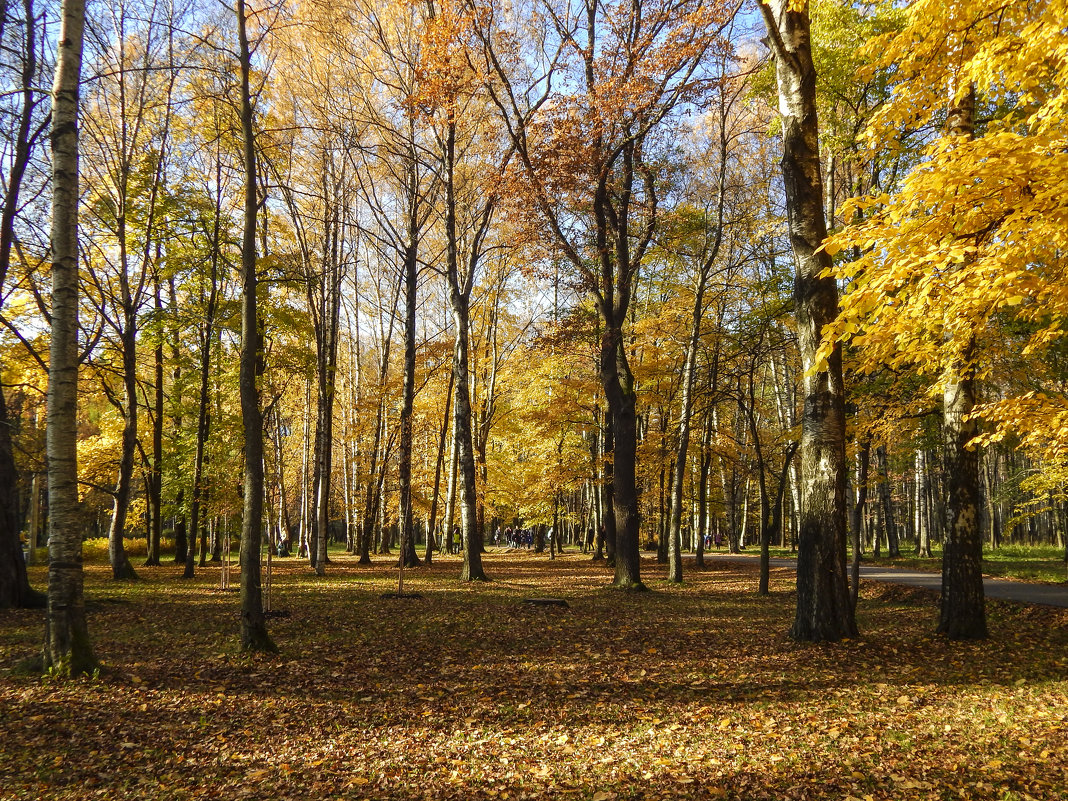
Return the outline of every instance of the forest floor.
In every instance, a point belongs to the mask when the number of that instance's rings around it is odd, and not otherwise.
[[[174,565],[140,569],[141,582],[116,585],[102,563],[87,565],[87,611],[94,648],[105,666],[98,677],[69,682],[18,674],[13,667],[38,649],[44,621],[40,610],[0,610],[0,799],[308,799],[333,798],[450,799],[862,799],[977,799],[1062,801],[1068,794],[1068,611],[989,601],[990,640],[976,643],[951,643],[933,634],[938,597],[930,592],[867,582],[857,615],[862,637],[837,644],[801,645],[787,638],[794,608],[793,571],[774,569],[770,597],[757,597],[754,565],[725,563],[688,572],[683,586],[668,585],[654,560],[642,562],[650,593],[622,593],[608,588],[609,571],[577,553],[550,562],[547,556],[493,551],[484,558],[489,584],[461,585],[456,556],[405,572],[405,588],[423,599],[385,599],[398,574],[383,557],[369,569],[338,553],[322,579],[296,559],[275,561],[273,605],[289,614],[269,620],[278,655],[246,655],[237,649],[237,593],[218,590],[220,567],[201,568],[193,581],[181,581]],[[564,597],[570,608],[526,606],[524,597]],[[34,583],[43,586],[42,568],[33,568]]]

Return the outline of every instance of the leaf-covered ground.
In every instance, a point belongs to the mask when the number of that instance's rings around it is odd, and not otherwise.
[[[792,573],[775,571],[771,598],[755,596],[756,575],[748,565],[718,565],[688,574],[684,586],[665,585],[655,561],[643,563],[651,593],[625,594],[609,589],[606,569],[576,554],[551,562],[543,555],[493,552],[485,558],[490,585],[461,585],[456,557],[406,572],[405,589],[422,593],[423,600],[382,599],[395,586],[396,572],[383,562],[365,569],[339,553],[323,579],[295,560],[275,561],[274,607],[290,614],[269,621],[280,654],[248,656],[236,649],[237,595],[215,589],[220,568],[201,569],[193,583],[180,581],[173,566],[139,569],[144,580],[134,585],[110,582],[101,564],[87,568],[88,615],[96,651],[107,667],[97,679],[62,683],[18,674],[10,668],[37,649],[43,630],[41,612],[0,610],[0,799],[168,798],[623,799],[1063,799],[1068,796],[1068,612],[990,602],[991,641],[953,644],[931,635],[937,599],[928,593],[874,585],[862,589],[861,639],[832,645],[798,645],[785,636],[793,615]],[[565,597],[570,609],[524,606],[532,596]]]

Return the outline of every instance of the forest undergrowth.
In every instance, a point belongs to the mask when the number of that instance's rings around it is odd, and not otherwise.
[[[773,570],[771,596],[757,597],[754,566],[718,563],[689,573],[681,587],[661,582],[655,560],[642,562],[651,593],[612,591],[607,568],[575,553],[553,561],[544,556],[493,551],[484,557],[491,584],[460,584],[456,556],[405,572],[405,588],[422,599],[387,599],[398,574],[383,557],[370,569],[339,553],[321,579],[295,558],[275,561],[271,633],[281,652],[250,656],[237,650],[238,594],[218,589],[220,567],[200,568],[196,580],[182,581],[174,565],[139,569],[140,583],[114,583],[105,564],[86,565],[88,624],[103,670],[93,679],[65,682],[17,672],[16,665],[39,649],[44,624],[40,610],[0,610],[0,799],[308,799],[331,798],[450,799],[934,799],[1060,800],[1068,791],[1068,611],[989,601],[990,641],[951,643],[934,635],[937,595],[874,583],[862,588],[856,640],[815,646],[793,643],[786,634],[794,614],[793,573]],[[566,598],[569,608],[530,606],[525,597]]]

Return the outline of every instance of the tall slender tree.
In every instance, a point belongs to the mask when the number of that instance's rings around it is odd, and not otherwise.
[[[51,233],[52,267],[51,337],[47,405],[47,442],[49,505],[49,578],[43,668],[64,675],[90,673],[97,665],[90,641],[85,616],[77,467],[78,340],[78,204],[79,200],[78,141],[79,92],[82,62],[85,7],[83,0],[62,0],[52,112],[53,211]]]
[[[260,558],[263,521],[264,481],[263,452],[263,419],[257,380],[262,372],[262,333],[257,302],[257,252],[256,233],[258,212],[257,175],[253,109],[250,86],[251,54],[247,29],[247,7],[244,0],[235,0],[240,78],[240,121],[244,163],[244,223],[241,254],[242,293],[241,304],[240,402],[244,432],[244,461],[243,506],[240,547],[241,569],[241,645],[247,650],[277,650],[267,631],[262,598]]]

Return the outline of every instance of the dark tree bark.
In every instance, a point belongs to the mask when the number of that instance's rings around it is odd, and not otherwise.
[[[701,452],[697,493],[698,508],[697,533],[697,544],[695,558],[695,565],[699,568],[705,567],[705,539],[709,529],[708,500],[708,482],[712,464],[711,441],[712,428],[711,415],[707,415],[705,421],[701,444],[702,448]]]
[[[120,336],[123,368],[124,402],[122,406],[124,421],[120,449],[119,473],[115,488],[112,516],[108,537],[108,550],[113,580],[134,580],[138,578],[125,550],[124,539],[134,466],[134,453],[137,445],[138,417],[137,406],[138,384],[136,370],[136,341],[137,329],[132,310],[128,307],[124,313],[126,317],[123,330]]]
[[[790,11],[790,0],[757,3],[765,19],[775,58],[784,150],[782,166],[787,202],[789,233],[795,259],[794,303],[803,369],[804,408],[801,447],[802,508],[800,513],[797,574],[798,600],[791,636],[800,641],[833,641],[858,634],[846,576],[845,419],[841,347],[836,344],[825,366],[815,364],[823,326],[837,318],[838,306],[837,288],[833,278],[820,276],[830,265],[830,257],[818,249],[826,237],[815,90],[816,75],[812,60],[807,4],[801,11]]]
[[[968,343],[958,362],[949,369],[943,394],[943,436],[946,495],[945,513],[946,527],[943,549],[941,606],[938,631],[952,639],[981,639],[987,636],[982,568],[982,545],[980,521],[980,486],[978,451],[967,447],[978,432],[977,421],[969,417],[976,404],[976,381],[971,365],[975,342]],[[959,102],[950,106],[946,129],[953,136],[972,137],[974,131],[975,95],[973,87]]]
[[[209,284],[204,323],[199,332],[200,356],[198,408],[190,516],[192,539],[185,553],[183,578],[193,578],[195,574],[196,536],[202,525],[201,518],[204,501],[203,472],[207,442],[210,431],[209,398],[209,380],[211,372],[211,356],[218,297],[218,275],[220,244],[222,189],[221,159],[217,157],[215,166],[216,186],[215,206],[212,230],[212,243]],[[201,566],[204,562],[206,548],[201,548]]]
[[[943,548],[941,605],[938,631],[952,639],[981,639],[987,636],[982,568],[982,546],[979,511],[980,499],[977,450],[965,447],[977,434],[977,421],[967,418],[975,405],[975,379],[969,377],[959,379],[947,385],[944,395],[944,457],[946,488],[946,528]]]
[[[45,596],[30,587],[19,537],[19,499],[17,489],[17,475],[11,439],[11,426],[2,389],[0,385],[0,608],[23,607],[42,607],[45,602]],[[37,545],[31,540],[30,547]]]
[[[452,404],[453,385],[455,372],[450,369],[446,393],[446,401],[439,441],[435,470],[431,508],[427,528],[427,538],[425,554],[425,562],[429,565],[432,561],[432,554],[435,546],[437,515],[440,497],[440,485],[450,420]]]
[[[162,529],[162,469],[163,447],[164,375],[163,336],[158,336],[153,354],[154,370],[154,396],[152,426],[152,462],[149,480],[149,508],[151,512],[151,521],[145,566],[156,566],[160,565]],[[156,263],[154,273],[154,299],[157,316],[162,319],[163,307],[159,273],[160,249],[157,244]]]
[[[880,475],[879,493],[882,510],[882,518],[884,522],[887,539],[888,551],[888,557],[893,558],[900,556],[899,539],[893,506],[888,460],[885,446],[879,446],[876,450],[876,458]]]
[[[244,224],[241,257],[242,288],[241,315],[242,320],[239,387],[244,435],[244,493],[240,548],[241,572],[241,645],[245,650],[276,651],[267,631],[262,599],[260,560],[263,513],[264,478],[263,461],[263,425],[257,380],[262,371],[262,337],[257,307],[257,253],[256,249],[257,199],[257,176],[250,83],[251,58],[246,28],[246,8],[244,0],[235,0],[239,48],[240,86],[240,112],[244,165]]]
[[[778,536],[781,540],[783,502],[788,483],[790,463],[799,446],[795,441],[787,446],[784,456],[783,464],[780,473],[774,503],[771,509],[771,514],[765,525],[762,521],[760,536],[760,576],[758,590],[758,595],[769,595],[770,567],[769,549],[772,538]]]
[[[175,551],[174,560],[175,564],[185,564],[190,546],[187,529],[187,520],[184,512],[185,488],[179,488],[174,501],[178,511],[174,521],[173,534]]]
[[[338,260],[339,223],[335,209],[333,220],[327,222],[324,246],[324,270],[321,280],[317,332],[317,355],[318,393],[315,462],[315,522],[312,529],[315,534],[312,563],[318,576],[324,575],[328,557],[327,547],[330,536],[330,501],[332,485],[333,413],[336,392],[337,340],[339,327],[341,270]]]
[[[464,581],[488,581],[481,562],[482,543],[477,523],[476,469],[472,437],[469,386],[468,335],[469,321],[466,301],[459,297],[460,292],[450,292],[456,330],[454,361],[453,429],[454,449],[458,456],[458,497],[461,513],[461,542],[463,550],[463,564],[460,577]]]
[[[409,220],[409,242],[404,254],[405,336],[403,392],[400,422],[399,463],[398,477],[400,509],[400,549],[399,560],[405,568],[418,566],[420,561],[416,552],[413,525],[412,496],[412,435],[415,388],[418,262],[417,246],[419,231],[415,209],[411,209]],[[410,194],[414,197],[416,193],[413,188]],[[410,183],[415,183],[414,174]]]
[[[44,129],[33,130],[34,113],[38,103],[34,90],[35,83],[40,79],[37,36],[38,29],[32,0],[24,0],[24,49],[20,85],[21,103],[14,134],[13,155],[4,193],[2,213],[0,217],[0,297],[7,277],[15,235],[15,221],[23,179],[32,154]],[[45,606],[45,595],[30,588],[20,543],[20,525],[18,479],[11,433],[13,422],[9,416],[2,383],[0,383],[0,608]]]

